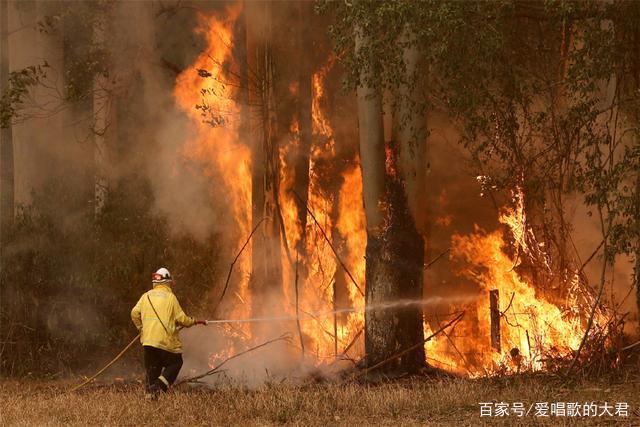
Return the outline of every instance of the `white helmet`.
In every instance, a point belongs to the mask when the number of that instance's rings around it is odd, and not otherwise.
[[[152,282],[155,283],[162,283],[171,282],[173,279],[168,269],[167,269],[163,267],[163,268],[158,269],[155,273],[152,274]]]

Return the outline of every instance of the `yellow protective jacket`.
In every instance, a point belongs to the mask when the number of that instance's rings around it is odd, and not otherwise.
[[[131,319],[141,333],[141,345],[154,347],[174,353],[182,353],[182,344],[178,332],[177,326],[191,327],[195,323],[194,319],[185,314],[168,284],[159,283],[154,285],[153,289],[143,294],[131,312]]]

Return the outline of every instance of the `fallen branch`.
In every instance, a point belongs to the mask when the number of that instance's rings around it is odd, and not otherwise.
[[[313,320],[317,322],[318,326],[322,331],[323,332],[332,339],[334,338],[334,334],[332,333],[326,329],[324,327],[321,320],[315,315],[314,314],[303,309],[298,310]]]
[[[629,350],[639,345],[640,345],[640,341],[638,341],[633,344],[627,346],[621,349],[620,351],[624,351]]]
[[[587,259],[581,266],[576,274],[581,274],[584,269],[590,262],[595,256],[599,251],[602,246],[604,245],[606,238],[606,236],[598,245],[592,253]]]
[[[274,339],[270,340],[258,345],[231,356],[215,367],[204,373],[199,375],[182,380],[175,385],[177,385],[188,382],[192,382],[200,379],[214,374],[218,372],[223,365],[230,361],[243,355],[266,346],[275,342],[282,341],[290,342],[291,338],[290,334],[284,334]]]
[[[245,242],[231,264],[228,273],[222,293],[213,311],[214,315],[215,314],[223,299],[226,293],[229,284],[233,269],[237,261],[244,250],[247,246],[255,232],[256,232],[258,228],[267,218],[265,217],[258,222],[253,229]]]
[[[355,343],[356,341],[360,336],[363,332],[363,328],[362,330],[361,328],[351,341],[345,348],[342,353],[343,356],[347,354],[347,353],[350,349]]]
[[[363,292],[350,272],[338,254],[335,248],[326,234],[324,230],[318,221],[313,213],[308,206],[297,193],[294,189],[289,190],[297,197],[301,204],[304,204],[306,210],[312,218],[324,237],[340,265],[346,273],[356,288],[363,297],[365,292]]]
[[[461,314],[440,328],[422,341],[392,356],[376,364],[371,367],[365,369],[354,375],[354,378],[357,378],[383,366],[396,359],[403,356],[408,353],[418,348],[423,345],[434,337],[461,320],[465,313],[466,312],[462,312]]]
[[[515,291],[514,293],[513,291],[509,302],[507,306],[504,310],[500,312],[500,316],[503,317],[507,311],[508,311],[512,304],[515,295]]]
[[[134,337],[128,345],[112,360],[105,366],[95,374],[91,377],[80,384],[69,390],[67,393],[70,393],[74,392],[88,384],[104,372],[124,355],[127,351],[140,337],[140,333]]]
[[[442,331],[443,334],[447,339],[450,344],[454,349],[463,362],[464,364],[465,370],[470,374],[468,375],[472,375],[473,373],[470,369],[468,363],[466,359],[462,353],[455,344],[454,342],[449,335],[444,331]],[[440,322],[440,318],[436,317],[439,325]]]
[[[427,264],[425,265],[423,269],[425,270],[432,266],[434,264],[441,258],[451,250],[451,248],[448,248]]]

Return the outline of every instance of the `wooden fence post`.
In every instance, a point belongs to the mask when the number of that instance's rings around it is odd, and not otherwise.
[[[494,289],[489,291],[490,301],[490,309],[491,331],[491,345],[494,350],[501,353],[500,330],[500,321],[499,298],[499,291],[496,289]]]

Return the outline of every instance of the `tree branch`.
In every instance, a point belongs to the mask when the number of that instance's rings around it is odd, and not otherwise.
[[[275,342],[282,341],[290,342],[291,338],[289,334],[284,334],[276,338],[275,338],[236,354],[231,356],[215,367],[204,373],[199,375],[182,380],[181,380],[177,385],[187,382],[191,382],[213,374],[217,373],[221,367],[231,360],[253,351],[259,349]]]
[[[461,320],[465,313],[466,312],[462,312],[461,314],[440,328],[422,341],[380,362],[371,367],[365,369],[356,374],[353,378],[357,378],[383,366],[392,361],[422,346],[431,339],[451,326],[455,324]]]
[[[364,296],[364,293],[357,283],[353,276],[345,265],[328,237],[322,227],[317,220],[313,213],[308,206],[297,193],[295,190],[291,189],[289,190],[299,199],[300,203],[304,205],[307,211],[314,221],[317,226],[320,230],[324,238],[327,242],[335,256],[337,260],[352,282],[361,295]]]
[[[258,228],[267,218],[265,217],[260,220],[255,226],[252,231],[232,262],[229,269],[223,290],[221,295],[213,311],[214,315],[215,314],[223,299],[227,290],[232,272],[235,264],[246,247],[254,234]]]

